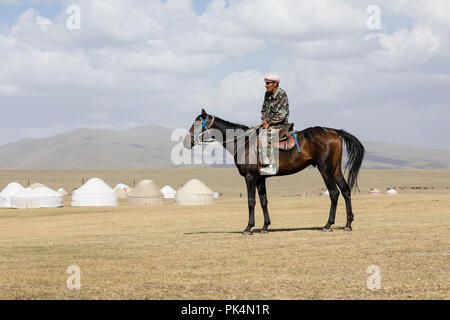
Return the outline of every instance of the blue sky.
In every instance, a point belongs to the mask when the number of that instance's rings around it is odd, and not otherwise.
[[[159,119],[171,119],[163,125],[175,128],[189,126],[203,105],[211,113],[231,121],[252,125],[259,121],[264,89],[262,78],[268,73],[278,73],[282,78],[281,86],[287,92],[291,108],[290,119],[298,129],[318,125],[343,128],[364,140],[383,141],[406,144],[450,148],[450,44],[450,0],[415,0],[406,2],[401,0],[324,0],[308,1],[286,0],[209,0],[148,0],[73,0],[69,1],[37,0],[22,1],[0,0],[0,105],[9,115],[0,119],[0,144],[24,138],[49,136],[79,127],[122,129],[149,124],[162,124]],[[66,9],[69,4],[77,5],[81,11],[81,30],[68,30]],[[380,7],[382,29],[370,31],[366,24],[368,17],[366,10],[370,4]]]
[[[30,8],[35,8],[40,12],[42,16],[54,19],[60,11],[62,6],[62,2],[53,2],[39,1],[41,2],[33,1],[21,1],[16,3],[4,4],[0,4],[0,24],[7,25],[12,25],[23,12]]]

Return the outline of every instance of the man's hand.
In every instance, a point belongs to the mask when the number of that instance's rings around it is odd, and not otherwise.
[[[265,130],[266,129],[269,127],[269,124],[265,121],[262,122],[262,126]]]

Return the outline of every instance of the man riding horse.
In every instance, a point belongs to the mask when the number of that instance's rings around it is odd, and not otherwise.
[[[278,169],[272,146],[272,139],[279,137],[279,133],[281,128],[288,124],[289,108],[288,98],[285,91],[279,87],[280,78],[276,75],[272,74],[264,78],[266,90],[264,101],[261,112],[262,125],[263,129],[260,135],[261,149],[261,160],[262,164],[267,166],[260,169],[261,174],[266,175],[273,175],[277,173]]]
[[[230,122],[209,114],[203,109],[195,119],[183,141],[184,147],[191,149],[200,142],[199,138],[205,133],[217,129],[217,141],[205,141],[201,143],[214,143],[218,142],[233,156],[236,167],[246,182],[249,214],[248,224],[242,234],[250,235],[255,224],[256,189],[258,192],[264,217],[264,223],[261,233],[267,233],[270,222],[266,189],[266,179],[271,176],[282,176],[296,173],[310,166],[316,167],[319,171],[329,192],[331,204],[328,221],[322,230],[328,232],[335,223],[335,217],[339,195],[344,197],[346,206],[347,222],[343,230],[351,231],[354,218],[351,199],[351,189],[358,189],[357,180],[365,152],[364,147],[358,138],[344,130],[319,126],[307,128],[300,131],[290,132],[292,124],[287,125],[289,110],[287,97],[285,92],[279,88],[279,77],[272,75],[265,78],[267,90],[262,110],[262,128],[266,133],[266,137],[262,136],[261,146],[264,147],[264,139],[271,143],[263,155],[269,165],[260,169],[262,164],[249,160],[254,158],[258,151],[251,139],[240,139],[242,136],[231,139],[223,139],[231,132],[244,131],[245,135],[253,135],[260,126],[251,127]],[[281,129],[280,137],[287,136],[284,132],[287,127],[288,131],[288,139],[284,142],[285,148],[280,148],[279,142],[269,138],[277,138],[273,133]],[[348,170],[348,176],[345,180],[342,169],[343,148],[347,148],[347,162],[345,166]],[[273,159],[273,146],[276,151],[280,150],[278,159]],[[295,140],[295,144],[288,143]],[[297,148],[292,147],[296,144]]]

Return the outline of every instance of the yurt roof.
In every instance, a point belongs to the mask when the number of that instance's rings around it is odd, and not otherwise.
[[[398,191],[394,189],[390,189],[386,192],[389,194],[398,194]]]
[[[39,183],[35,183],[31,185],[30,184],[29,188],[34,189],[43,187],[47,187],[43,184]]]
[[[84,194],[106,194],[115,193],[115,191],[110,187],[102,180],[98,178],[91,178],[83,185],[77,189],[73,192],[74,195],[79,193]]]
[[[161,187],[161,192],[166,193],[176,193],[176,190],[174,189],[170,186],[167,185],[165,186],[162,188]]]
[[[33,190],[33,196],[38,197],[61,197],[62,195],[56,191],[53,190],[47,187],[41,187]]]
[[[9,183],[0,193],[0,196],[5,197],[11,196],[24,189],[24,187],[18,183],[15,182],[11,182],[13,183]]]
[[[159,188],[152,180],[144,179],[137,184],[135,188],[131,190],[128,194],[129,197],[158,197],[163,196]]]
[[[15,198],[32,198],[51,197],[61,197],[62,195],[55,191],[47,187],[44,187],[33,189],[30,186],[29,188],[25,188],[12,196]]]
[[[181,193],[200,194],[213,194],[213,191],[206,186],[203,182],[197,179],[191,179],[181,188],[177,191],[177,193]]]
[[[369,192],[374,193],[381,193],[379,192],[381,191],[376,188],[373,189]]]

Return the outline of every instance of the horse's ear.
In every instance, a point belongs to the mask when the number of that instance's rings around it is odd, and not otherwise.
[[[206,117],[206,114],[207,116],[205,109],[204,111],[203,107],[201,113],[202,117]]]

